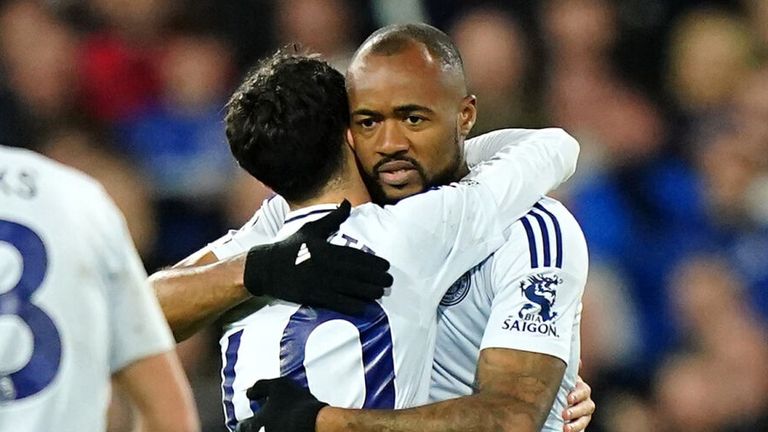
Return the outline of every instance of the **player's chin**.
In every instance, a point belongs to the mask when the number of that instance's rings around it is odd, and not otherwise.
[[[388,203],[393,203],[424,191],[425,188],[422,182],[411,182],[401,185],[395,185],[381,184],[381,188],[385,198]]]

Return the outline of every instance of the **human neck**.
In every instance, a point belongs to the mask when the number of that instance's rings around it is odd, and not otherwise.
[[[465,142],[463,138],[459,141],[458,137],[456,140],[457,142],[459,154],[457,155],[458,161],[454,172],[452,177],[450,181],[458,182],[470,173],[470,169],[466,161],[464,154]]]
[[[298,201],[288,201],[291,211],[314,205],[325,204],[338,204],[347,199],[353,207],[370,202],[371,198],[367,190],[361,177],[351,150],[349,150],[344,163],[339,174],[332,180],[315,196],[306,200]]]
[[[470,173],[470,170],[466,162],[467,161],[462,161],[459,165],[455,173],[454,177],[454,181],[459,181],[463,178]]]

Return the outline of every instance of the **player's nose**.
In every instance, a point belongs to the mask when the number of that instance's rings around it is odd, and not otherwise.
[[[410,149],[410,142],[407,137],[403,132],[397,121],[385,121],[382,130],[378,144],[377,152],[384,154],[390,154],[406,152]]]

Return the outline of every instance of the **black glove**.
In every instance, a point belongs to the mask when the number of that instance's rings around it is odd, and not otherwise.
[[[298,386],[286,376],[274,379],[257,381],[247,392],[248,399],[257,401],[261,407],[254,416],[239,423],[235,432],[259,432],[260,428],[264,427],[266,432],[314,432],[318,413],[324,407],[329,405],[319,401],[312,395],[308,389]]]
[[[385,288],[392,285],[392,276],[388,273],[389,261],[354,248],[334,245],[327,242],[328,237],[339,229],[340,224],[350,215],[350,203],[345,199],[337,209],[320,219],[306,224],[298,232],[279,242],[251,248],[247,256],[244,274],[244,285],[249,292],[256,296],[266,295],[305,305],[330,309],[346,314],[362,315],[366,303],[382,297]]]

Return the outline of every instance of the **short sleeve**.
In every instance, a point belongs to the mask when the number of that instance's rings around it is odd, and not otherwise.
[[[509,227],[547,193],[569,178],[574,172],[579,151],[579,144],[563,130],[553,128],[539,130],[522,135],[511,130],[503,130],[495,133],[493,141],[504,143],[492,158],[478,165],[460,182],[438,188],[405,199],[388,208],[402,226],[411,227],[415,242],[430,242],[437,258],[446,259],[457,254],[467,256],[468,260],[462,264],[469,268],[497,249],[503,242]],[[475,251],[483,251],[484,255],[478,257]]]
[[[267,243],[272,241],[284,224],[286,214],[290,211],[287,203],[280,195],[274,195],[268,199],[264,201],[253,217],[238,230],[231,230],[226,234],[208,245],[211,252],[220,260],[234,256],[244,252],[256,245]]]
[[[384,212],[391,217],[394,228],[400,230],[407,242],[407,247],[418,259],[418,265],[413,271],[413,275],[424,278],[436,276],[439,289],[429,290],[426,300],[429,308],[436,307],[448,287],[468,269],[475,266],[503,245],[508,235],[510,226],[545,194],[570,177],[574,170],[579,150],[578,143],[561,129],[544,129],[531,134],[522,140],[515,133],[492,158],[478,165],[461,181],[427,191],[402,200],[395,205],[385,207]]]
[[[562,359],[567,365],[571,358],[574,325],[580,317],[581,301],[586,281],[588,267],[586,243],[577,223],[565,208],[553,200],[544,200],[545,204],[539,203],[514,226],[509,241],[494,254],[492,271],[494,294],[491,312],[481,344],[481,348],[505,348],[546,354]]]

